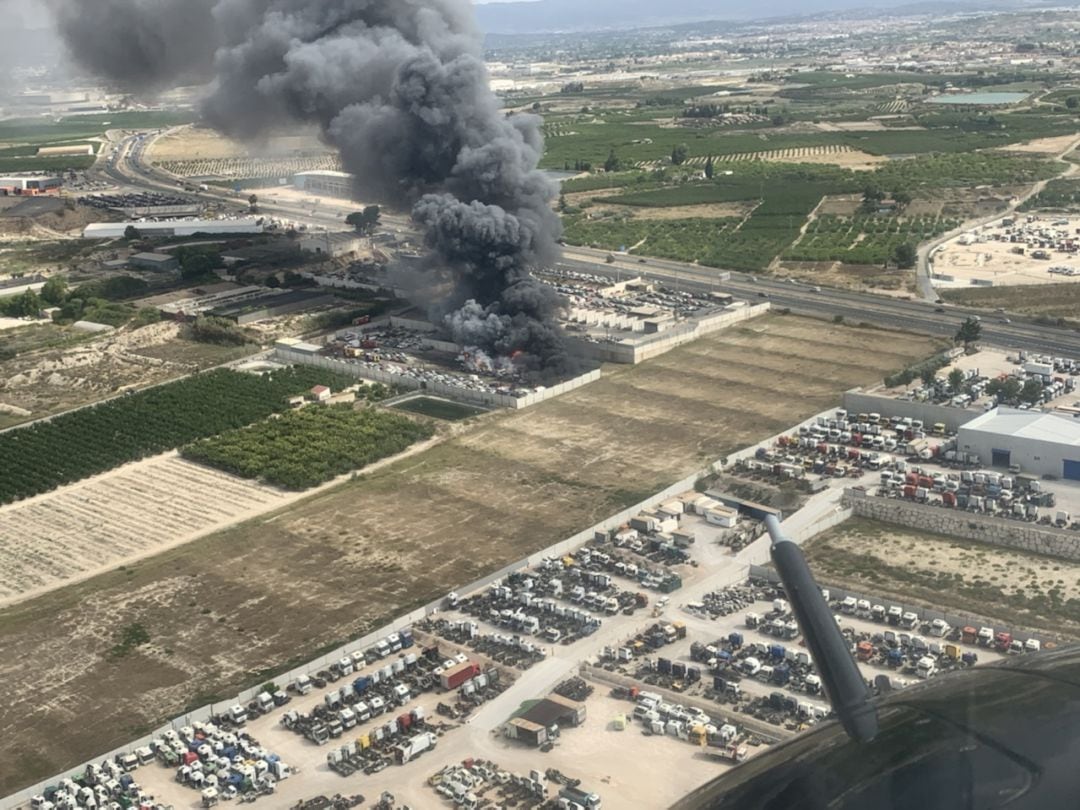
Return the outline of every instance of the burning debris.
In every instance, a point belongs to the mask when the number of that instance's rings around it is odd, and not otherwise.
[[[532,278],[532,271],[553,262],[562,225],[550,206],[556,189],[536,168],[543,149],[539,117],[505,114],[490,90],[469,0],[67,0],[56,7],[58,25],[76,62],[99,75],[134,90],[156,90],[193,81],[210,81],[201,111],[208,122],[229,136],[258,141],[279,125],[317,123],[327,141],[340,151],[343,167],[360,178],[365,196],[412,207],[414,220],[426,230],[427,267],[450,270],[455,290],[434,312],[462,345],[474,345],[488,354],[509,358],[529,378],[544,379],[574,374],[579,363],[568,352],[556,321],[563,304],[556,292]]]

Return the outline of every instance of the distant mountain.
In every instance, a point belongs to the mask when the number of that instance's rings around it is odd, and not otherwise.
[[[730,0],[588,0],[532,0],[528,2],[496,2],[475,5],[480,28],[486,33],[520,34],[598,30],[623,30],[707,20],[745,21],[758,19],[815,15],[828,12],[861,10],[872,11],[911,9],[911,0],[773,0],[767,4]],[[985,0],[978,2],[950,3],[951,7],[990,10],[1031,4],[1016,0]],[[924,4],[929,12],[933,4]]]

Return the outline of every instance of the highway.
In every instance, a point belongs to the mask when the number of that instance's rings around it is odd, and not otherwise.
[[[952,339],[965,318],[976,315],[982,318],[982,343],[1008,349],[1080,357],[1080,334],[1070,329],[1045,326],[1023,321],[1005,324],[1003,315],[984,311],[829,288],[820,288],[732,271],[728,282],[717,281],[719,270],[667,260],[647,259],[644,264],[635,259],[619,260],[612,264],[606,262],[607,251],[566,247],[562,266],[579,272],[599,274],[614,279],[632,274],[687,290],[727,292],[753,302],[768,300],[777,309],[790,309],[792,313],[831,318],[840,315],[850,324],[864,323]]]
[[[115,162],[108,158],[109,149],[101,149],[101,156],[92,170],[119,186],[138,190],[171,193],[194,197],[210,205],[220,206],[225,212],[234,216],[249,216],[247,201],[248,192],[237,192],[211,187],[207,190],[186,191],[181,188],[182,179],[167,173],[145,161],[144,154],[156,138],[169,133],[169,130],[156,134],[148,134],[140,141],[139,134],[109,132],[110,142],[118,149]],[[340,206],[340,210],[318,210],[309,205],[268,200],[263,192],[258,203],[259,213],[314,227],[332,230],[345,230],[344,218],[347,206]],[[408,216],[382,210],[381,223],[401,229],[411,229],[411,221]]]
[[[982,317],[982,343],[1002,348],[1062,356],[1080,357],[1080,333],[1070,329],[1036,324],[1009,313],[1009,324],[1001,313],[936,304],[932,301],[914,300],[781,281],[767,277],[731,271],[729,281],[717,281],[720,270],[675,261],[649,258],[642,262],[630,256],[608,264],[608,251],[567,247],[561,264],[566,268],[613,278],[624,277],[629,273],[688,290],[726,292],[753,302],[769,300],[775,309],[788,309],[793,313],[831,319],[839,315],[849,324],[865,323],[887,328],[931,335],[951,340],[963,320],[970,316]],[[142,155],[154,136],[127,135],[119,142],[116,164],[111,166],[104,149],[95,169],[120,185],[151,190],[177,192],[177,181],[145,163]],[[307,206],[260,202],[260,211],[313,226],[343,228],[343,223],[335,213],[313,211]],[[194,192],[199,199],[235,209],[234,213],[246,213],[246,201],[239,203],[229,191]],[[406,229],[411,225],[408,216],[384,214],[384,222]]]

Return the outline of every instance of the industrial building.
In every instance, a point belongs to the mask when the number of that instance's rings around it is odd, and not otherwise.
[[[978,455],[981,463],[988,466],[1004,468],[1018,464],[1022,472],[1040,476],[1045,475],[1071,480],[1080,480],[1080,423],[1071,418],[1050,413],[999,407],[960,426],[957,439],[957,450]]]
[[[179,270],[179,260],[174,256],[162,253],[142,252],[131,256],[128,261],[129,266],[138,269],[144,269],[159,272],[174,272]]]
[[[298,290],[288,292],[270,293],[238,303],[221,306],[210,311],[211,315],[228,319],[242,325],[278,316],[306,311],[333,303],[335,299],[333,295],[324,292]]]
[[[350,200],[354,198],[354,191],[355,179],[353,175],[345,172],[324,170],[300,172],[293,176],[292,183],[296,189],[319,195]]]
[[[37,176],[6,176],[0,177],[0,191],[8,193],[15,192],[23,192],[38,193],[62,187],[63,182],[61,177],[36,175]]]
[[[538,729],[550,730],[554,726],[561,728],[568,728],[581,725],[585,720],[585,704],[580,701],[564,698],[562,694],[552,693],[547,697],[538,701],[509,722],[508,733],[519,735],[518,739],[530,740],[538,745],[542,743],[545,736],[550,738],[550,734],[541,733]],[[515,725],[514,720],[519,720]]]
[[[360,252],[364,239],[354,231],[342,232],[308,233],[299,240],[300,247],[303,251],[332,258],[336,258]]]
[[[152,237],[191,236],[197,234],[247,234],[263,232],[262,220],[257,218],[241,218],[224,220],[184,219],[165,221],[142,221],[111,223],[94,223],[87,225],[83,232],[83,239],[104,239],[121,238],[128,226],[134,226],[142,237]]]

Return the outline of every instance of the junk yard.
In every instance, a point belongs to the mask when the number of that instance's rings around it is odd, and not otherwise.
[[[28,803],[34,808],[141,804],[192,808],[242,798],[272,806],[580,806],[665,806],[685,791],[831,715],[821,679],[779,579],[769,566],[762,519],[771,514],[822,563],[823,592],[862,675],[875,691],[902,689],[978,665],[1039,652],[1079,636],[1075,622],[1055,621],[1054,606],[1071,599],[1066,591],[1018,609],[1015,591],[984,589],[979,601],[929,592],[913,578],[846,566],[834,539],[850,531],[916,537],[881,520],[968,538],[966,548],[988,571],[1043,572],[1048,585],[1075,578],[1079,557],[1072,518],[1080,493],[1068,476],[1032,475],[1014,461],[982,457],[964,434],[888,412],[888,401],[903,409],[910,400],[882,398],[882,412],[827,411],[741,451],[588,530],[394,620],[388,626],[238,695],[189,712],[154,734],[35,790]],[[678,788],[623,766],[628,756],[687,774]],[[949,556],[934,552],[922,564],[933,563],[944,588],[952,579]],[[782,508],[753,500],[784,489],[800,493]],[[962,530],[978,515],[994,540]],[[1014,431],[1018,456],[1036,438]],[[985,412],[992,419],[1012,419],[1006,405]],[[1016,409],[1025,419],[1062,418]]]
[[[746,775],[839,729],[862,741],[843,692],[911,704],[1017,661],[1031,674],[1080,636],[1080,340],[1074,329],[1080,262],[1077,15],[1066,8],[935,15],[916,7],[848,16],[820,3],[780,22],[690,21],[626,6],[616,33],[584,3],[556,38],[526,20],[542,3],[304,2],[116,2],[115,14],[88,14],[77,0],[10,0],[9,79],[0,116],[0,509],[0,810],[187,810],[244,805],[301,810],[613,810],[669,807],[723,774]]]

